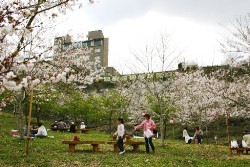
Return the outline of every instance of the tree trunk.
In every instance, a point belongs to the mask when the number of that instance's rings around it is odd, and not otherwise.
[[[161,140],[160,145],[162,146],[166,145],[164,143],[164,128],[163,119],[163,115],[160,115],[160,126]]]
[[[206,123],[205,127],[206,133],[206,142],[208,145],[208,127]]]
[[[24,123],[23,118],[24,118],[23,113],[23,105],[21,101],[18,101],[17,104],[16,108],[17,110],[17,115],[18,113],[17,117],[18,121],[17,119],[17,128],[19,132],[20,138],[21,139],[25,138],[24,137],[23,128],[24,127]]]
[[[111,134],[112,128],[112,110],[109,117],[109,131]]]
[[[17,121],[17,125],[16,129],[19,131],[20,139],[23,139],[24,137],[23,129],[24,127],[24,104],[26,96],[25,90],[23,89],[22,88],[20,94],[16,95],[15,98],[16,107],[15,108],[16,118],[18,119]]]
[[[167,124],[164,120],[164,139],[166,139],[167,133]]]
[[[226,120],[227,134],[227,138],[229,149],[229,154],[230,152],[229,156],[232,157],[231,146],[230,138],[229,129],[229,114],[230,113],[226,112]]]
[[[40,107],[39,109],[38,104],[36,104],[35,107],[36,107],[36,111],[37,123],[41,122],[40,121]]]
[[[30,136],[30,132],[31,128],[30,130],[31,126],[30,127],[31,119],[32,109],[33,95],[33,91],[32,89],[30,96],[29,103],[28,122],[27,127],[28,125],[27,130],[27,137],[25,147],[26,156],[29,152],[29,146]]]

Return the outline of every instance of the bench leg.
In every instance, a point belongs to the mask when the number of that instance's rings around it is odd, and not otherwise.
[[[93,152],[98,152],[99,150],[99,146],[98,148],[99,144],[91,144],[93,147]]]
[[[237,150],[237,154],[239,157],[242,153],[243,155],[243,150]]]
[[[69,152],[75,152],[75,144],[69,144]]]
[[[119,152],[119,148],[117,144],[114,144],[114,152]]]
[[[139,147],[139,145],[132,145],[133,147],[133,151],[138,151]]]

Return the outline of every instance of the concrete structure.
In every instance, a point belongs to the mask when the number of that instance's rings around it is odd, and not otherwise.
[[[94,68],[98,69],[102,67],[108,67],[108,57],[109,39],[107,38],[105,38],[101,30],[96,30],[98,31],[89,31],[88,34],[88,39],[85,41],[76,42],[72,42],[71,37],[68,35],[60,37],[55,38],[54,41],[54,47],[55,45],[54,54],[56,56],[60,56],[60,52],[61,53],[68,49],[82,48],[87,47],[91,49],[91,54],[87,56],[89,56],[89,61],[94,61],[99,60],[99,62]]]

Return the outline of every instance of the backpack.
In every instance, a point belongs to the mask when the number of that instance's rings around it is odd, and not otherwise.
[[[77,136],[73,136],[72,140],[75,141],[80,141],[80,138]]]

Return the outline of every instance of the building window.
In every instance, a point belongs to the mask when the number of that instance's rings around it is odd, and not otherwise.
[[[102,40],[100,39],[94,41],[94,46],[102,46]]]
[[[87,45],[88,47],[87,42],[82,42],[82,46],[85,47],[87,47]]]
[[[98,49],[95,49],[95,53],[99,53],[100,52],[100,48],[96,48]]]
[[[90,46],[94,46],[94,41],[91,41]]]
[[[83,48],[84,47],[89,46],[91,45],[91,41],[85,41],[83,42],[82,43]]]
[[[100,61],[100,56],[98,55],[99,56],[95,56],[95,61]]]

